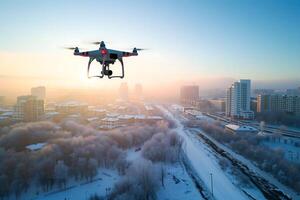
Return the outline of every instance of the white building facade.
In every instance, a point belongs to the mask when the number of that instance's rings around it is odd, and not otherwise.
[[[226,95],[226,115],[232,117],[237,118],[241,118],[250,119],[254,117],[254,113],[250,110],[251,92],[251,81],[249,80],[243,79],[238,82],[234,82],[227,90]]]

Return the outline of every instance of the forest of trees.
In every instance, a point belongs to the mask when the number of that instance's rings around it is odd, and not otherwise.
[[[17,199],[32,186],[37,186],[41,192],[46,192],[56,188],[65,189],[68,185],[68,180],[72,179],[90,181],[96,176],[99,168],[107,168],[116,169],[124,178],[114,186],[111,195],[120,199],[124,199],[123,197],[134,194],[137,199],[155,199],[155,191],[157,191],[157,181],[164,182],[153,175],[153,170],[161,170],[164,168],[157,162],[175,162],[178,157],[179,151],[182,141],[176,133],[171,133],[167,122],[161,121],[153,126],[147,125],[131,126],[104,132],[96,130],[88,126],[79,124],[71,121],[67,121],[59,124],[48,122],[39,122],[22,124],[18,124],[0,129],[0,200],[13,194]],[[126,158],[126,150],[130,148],[140,148],[144,159],[137,163],[130,163]],[[42,149],[37,151],[31,151],[25,148],[28,145],[42,142],[47,144]],[[141,177],[135,175],[133,180],[130,174],[139,174]],[[151,145],[156,145],[156,141],[159,146],[155,148]],[[127,188],[129,187],[134,188],[134,192]],[[141,187],[136,187],[137,182]],[[141,198],[138,194],[145,195]],[[126,189],[122,188],[127,184]]]
[[[281,182],[290,187],[294,189],[295,191],[300,192],[300,164],[288,160],[284,157],[284,153],[282,149],[272,149],[261,143],[268,138],[264,138],[268,136],[262,136],[254,134],[236,134],[228,133],[221,124],[217,122],[198,121],[194,121],[185,125],[190,126],[195,126],[202,127],[200,128],[218,141],[229,146],[238,153],[255,162],[259,168],[270,173]]]

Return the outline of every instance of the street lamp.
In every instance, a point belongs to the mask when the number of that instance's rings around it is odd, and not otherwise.
[[[211,172],[210,174],[211,188],[212,198],[214,196],[213,191],[213,174]]]

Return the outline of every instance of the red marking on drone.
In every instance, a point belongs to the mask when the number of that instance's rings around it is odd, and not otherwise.
[[[102,49],[101,52],[102,55],[106,55],[107,54],[107,50],[106,49]]]

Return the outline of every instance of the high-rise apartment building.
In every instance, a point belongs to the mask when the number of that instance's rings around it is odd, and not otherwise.
[[[199,99],[199,86],[194,85],[190,85],[188,86],[182,86],[180,90],[180,101],[182,104],[189,105],[196,105],[196,103]]]
[[[253,111],[250,110],[251,96],[251,82],[252,81],[243,79],[238,82],[235,82],[227,89],[226,94],[226,109],[225,111],[226,115],[231,117],[238,118],[253,118],[254,116]]]
[[[35,87],[31,88],[31,94],[32,96],[36,96],[38,100],[45,100],[46,96],[46,88],[43,86],[38,86],[40,87]]]
[[[14,119],[18,121],[22,121],[26,122],[37,121],[44,113],[44,102],[43,100],[39,100],[36,96],[29,95],[27,96],[21,96],[17,97],[17,102],[15,106],[15,112]]]

